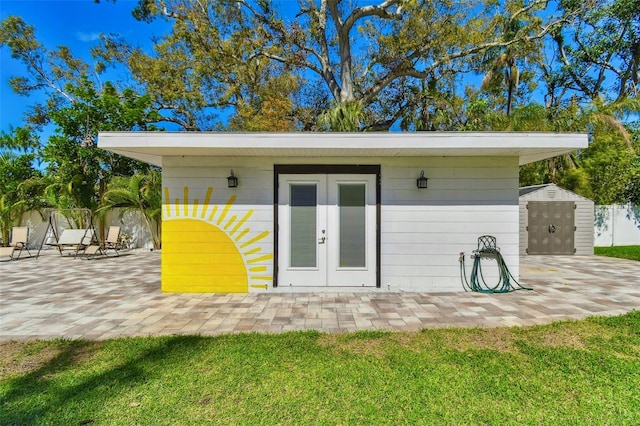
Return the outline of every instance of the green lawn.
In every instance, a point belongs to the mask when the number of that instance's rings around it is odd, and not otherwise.
[[[522,328],[424,330],[418,333],[366,332],[334,335],[311,332],[270,335],[248,334],[244,335],[130,338],[96,342],[66,340],[0,343],[0,424],[100,425],[213,424],[511,424],[640,424],[640,311],[621,316]]]
[[[625,246],[603,247],[595,247],[594,250],[596,255],[612,257],[621,258],[640,261],[640,245],[635,245],[631,246]]]

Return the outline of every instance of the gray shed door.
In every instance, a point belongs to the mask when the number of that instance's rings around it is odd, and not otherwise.
[[[527,206],[528,210],[528,246],[527,253],[532,255],[551,254],[575,254],[574,240],[575,228],[575,202],[530,201]]]

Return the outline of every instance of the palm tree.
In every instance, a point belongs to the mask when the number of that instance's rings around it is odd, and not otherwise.
[[[7,244],[9,240],[9,235],[11,227],[17,222],[16,217],[20,209],[14,204],[16,203],[11,202],[6,194],[0,195],[0,236],[3,244],[0,244],[1,245]]]
[[[102,213],[119,207],[121,215],[127,212],[136,211],[141,213],[153,242],[153,247],[158,250],[161,246],[161,177],[160,172],[153,170],[143,174],[136,174],[130,177],[116,177],[109,184],[102,198],[101,206],[98,210],[98,213]]]
[[[594,99],[592,103],[592,107],[586,110],[585,114],[589,123],[593,126],[603,127],[612,133],[615,133],[622,137],[630,153],[635,155],[635,151],[632,141],[632,137],[628,130],[623,123],[624,116],[632,116],[637,115],[640,111],[640,99],[636,98],[627,97],[608,103],[601,98]]]
[[[538,47],[533,43],[529,42],[511,44],[505,47],[489,49],[485,52],[483,60],[483,68],[487,70],[481,83],[481,90],[487,92],[495,92],[501,90],[505,85],[507,90],[506,109],[506,117],[511,115],[513,100],[516,94],[521,77],[521,72],[518,66],[518,61],[522,58],[535,58]],[[528,32],[527,22],[514,18],[503,23],[502,34],[503,41],[511,42],[520,38],[522,34]]]
[[[40,173],[31,166],[32,159],[32,155],[21,155],[13,151],[5,150],[0,150],[0,236],[3,242],[7,242],[11,228],[21,222],[23,214],[31,210],[37,210],[41,207],[40,203],[41,199],[39,195],[38,191],[33,191],[26,187],[25,183],[31,180],[40,178]]]
[[[356,132],[361,131],[362,123],[364,116],[363,104],[358,101],[340,103],[332,108],[322,113],[318,118],[318,123],[321,128],[328,131],[337,132]]]
[[[485,75],[481,84],[481,90],[486,91],[491,88],[499,86],[502,79],[500,74],[504,74],[504,82],[507,87],[506,115],[510,117],[514,94],[515,94],[518,85],[520,76],[515,62],[516,58],[514,53],[514,49],[508,48],[494,59],[491,67]]]

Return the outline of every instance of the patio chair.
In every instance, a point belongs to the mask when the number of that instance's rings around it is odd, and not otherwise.
[[[119,246],[120,226],[110,226],[108,231],[106,240],[100,244],[94,244],[90,245],[85,249],[84,253],[87,259],[95,257],[99,255],[104,255],[108,257],[107,250],[112,250],[116,252],[116,256],[120,256],[118,250]]]
[[[119,256],[118,247],[119,249],[120,226],[110,226],[106,239],[103,244],[105,251],[106,255],[106,250],[110,249],[116,252],[116,256]]]
[[[8,247],[0,247],[0,258],[9,257],[8,260],[19,259],[21,255],[23,250],[27,250],[29,256],[32,256],[27,246],[28,238],[28,227],[13,227],[12,229],[10,241]],[[15,252],[18,252],[18,256],[14,258]]]

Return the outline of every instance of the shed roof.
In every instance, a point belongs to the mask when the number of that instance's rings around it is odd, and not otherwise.
[[[402,133],[387,132],[373,133],[232,133],[210,132],[100,132],[98,139],[98,147],[162,167],[162,157],[170,156],[301,157],[392,157],[441,156],[446,157],[499,156],[518,157],[520,165],[571,152],[588,146],[588,134],[489,132],[424,132]]]
[[[541,185],[536,185],[523,187],[519,188],[519,196],[521,196],[534,192],[552,185],[553,184],[539,184]]]
[[[559,190],[569,194],[573,197],[582,199],[587,201],[594,202],[588,198],[569,190],[552,183],[547,184],[543,184],[523,187],[519,188],[519,197],[544,189],[548,187],[553,187]]]

